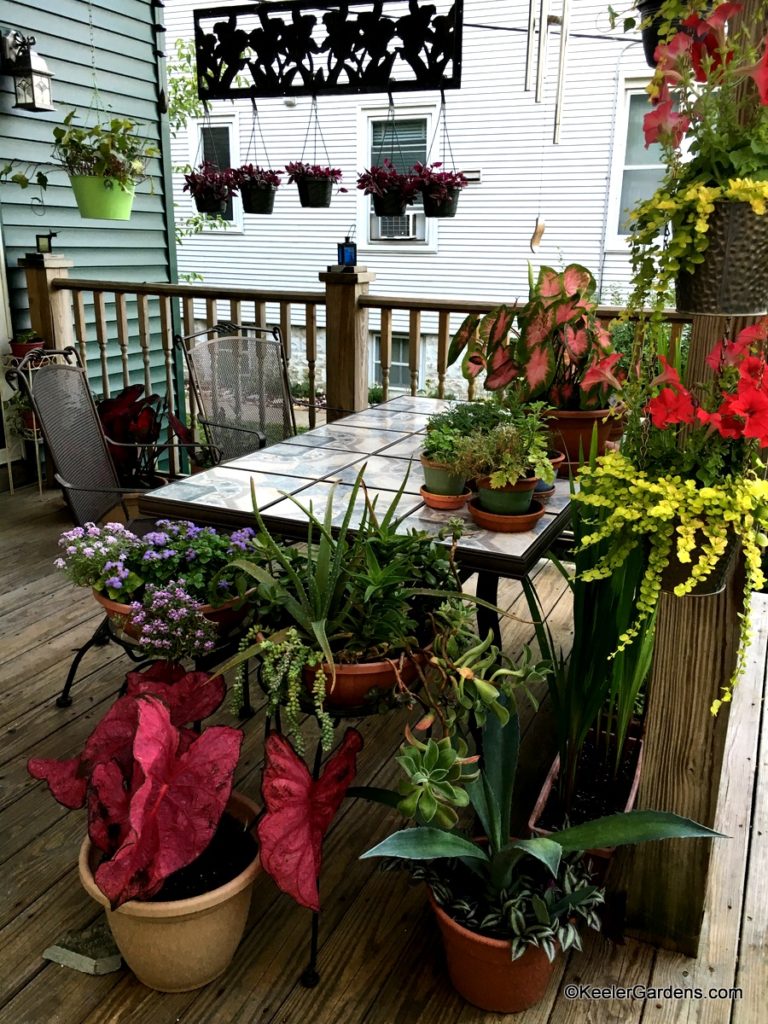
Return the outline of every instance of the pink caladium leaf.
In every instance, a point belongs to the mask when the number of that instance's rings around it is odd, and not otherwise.
[[[504,345],[511,329],[515,316],[515,311],[506,305],[502,305],[486,316],[481,323],[479,332],[481,340],[485,343],[489,355],[499,346]]]
[[[555,318],[552,309],[543,309],[535,314],[524,326],[523,337],[528,348],[532,349],[542,344],[547,341],[554,326],[555,322]]]
[[[262,865],[279,887],[301,905],[314,910],[320,910],[317,881],[321,866],[323,837],[337,811],[356,773],[356,755],[362,749],[363,741],[359,731],[349,728],[341,745],[328,761],[320,778],[314,782],[305,763],[295,752],[288,740],[274,732],[268,736],[265,746],[265,764],[262,790],[266,811],[258,826],[258,832]]]
[[[467,376],[472,378],[476,377],[487,368],[487,362],[484,356],[478,349],[467,354],[463,362],[463,373]]]
[[[561,296],[562,286],[559,274],[551,268],[542,266],[540,270],[537,286],[538,293],[543,300],[550,300]]]
[[[519,375],[520,369],[515,361],[509,348],[505,347],[497,349],[491,362],[485,384],[486,390],[498,390],[508,385],[513,379]]]
[[[74,758],[63,760],[36,758],[29,759],[27,766],[28,771],[33,778],[45,781],[55,799],[64,806],[70,809],[76,809],[84,806],[87,792],[87,779],[82,762],[82,758],[79,756]]]
[[[468,344],[474,335],[481,318],[476,314],[469,314],[465,319],[453,337],[448,353],[447,360],[447,365],[451,365],[457,360]]]
[[[100,864],[95,875],[96,883],[109,899],[113,909],[132,899],[147,899],[157,893],[168,876],[196,859],[210,844],[231,793],[233,776],[242,743],[242,732],[229,726],[211,727],[195,740],[184,753],[179,754],[180,731],[172,724],[168,708],[155,698],[144,698],[139,703],[134,755],[144,774],[144,780],[132,795],[129,814],[130,828],[123,842],[111,859]]]
[[[122,770],[114,760],[96,765],[91,776],[91,783],[88,794],[88,832],[92,843],[105,854],[110,855],[124,842],[129,828],[130,790]],[[144,773],[139,772],[141,779]]]
[[[134,697],[144,695],[153,696],[162,700],[169,708],[173,724],[179,726],[190,722],[199,721],[213,714],[224,700],[226,689],[223,677],[210,675],[204,672],[186,672],[174,682],[166,682],[150,679],[143,673],[130,673],[127,678],[127,694]]]
[[[568,352],[576,364],[580,363],[590,350],[590,339],[587,329],[583,327],[575,328],[570,325],[566,325],[564,329],[564,341]]]
[[[566,295],[570,297],[580,295],[590,294],[595,289],[595,280],[589,269],[577,264],[572,264],[564,269],[562,276],[563,284],[563,289]]]
[[[528,360],[524,368],[526,382],[531,396],[539,393],[549,385],[554,371],[551,348],[536,348],[530,352]]]

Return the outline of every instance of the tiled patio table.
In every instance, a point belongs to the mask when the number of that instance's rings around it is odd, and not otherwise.
[[[452,516],[461,518],[465,528],[455,551],[462,570],[479,572],[478,596],[495,604],[498,577],[524,578],[570,521],[569,481],[558,480],[543,517],[528,531],[521,533],[496,533],[476,527],[467,510],[452,513],[433,511],[424,505],[419,492],[425,478],[418,457],[428,416],[447,407],[449,403],[426,398],[402,396],[214,468],[143,494],[138,505],[142,516],[182,518],[226,528],[253,525],[252,486],[265,523],[274,534],[298,540],[306,537],[306,514],[292,498],[322,517],[329,494],[333,493],[334,524],[338,526],[344,517],[357,473],[365,466],[364,480],[369,494],[380,514],[393,500],[405,478],[406,484],[397,506],[398,530],[418,529],[436,535]],[[359,492],[351,524],[359,522],[366,500]],[[498,639],[496,616],[480,616],[483,629],[492,626]]]

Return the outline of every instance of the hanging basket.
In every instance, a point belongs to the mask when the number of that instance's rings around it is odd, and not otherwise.
[[[268,215],[273,213],[276,190],[275,186],[267,186],[263,187],[246,183],[240,183],[240,193],[244,212],[248,214],[259,214]]]
[[[81,217],[89,219],[118,220],[130,220],[135,190],[133,181],[124,187],[115,179],[98,176],[70,175],[70,181]]]
[[[329,178],[305,178],[298,179],[297,184],[301,206],[307,208],[325,208],[330,207],[334,182]]]
[[[395,217],[403,216],[406,211],[407,203],[405,199],[399,191],[392,191],[381,196],[374,194],[372,197],[374,214],[378,217],[390,216]]]
[[[680,271],[676,284],[676,303],[678,311],[696,315],[738,315],[742,316],[763,315],[768,311],[768,215],[757,215],[748,202],[717,200],[709,220],[707,235],[709,242],[702,261],[693,272]]]
[[[721,592],[725,588],[729,572],[739,548],[737,535],[731,530],[726,549],[709,575],[697,583],[688,596],[700,597],[714,595]],[[696,546],[691,553],[691,562],[681,564],[674,547],[671,553],[669,562],[662,571],[660,582],[661,590],[666,593],[673,593],[676,586],[685,583],[690,578],[692,569],[701,558],[704,536],[700,531],[696,531]]]
[[[427,218],[452,218],[456,216],[459,197],[461,189],[457,188],[448,188],[448,197],[444,200],[436,199],[430,196],[424,191],[423,195],[424,213]]]
[[[662,4],[662,0],[639,0],[637,7],[641,20],[653,19],[649,25],[641,30],[644,53],[647,64],[652,68],[656,68],[655,51],[659,43],[659,28],[660,18],[659,14]]]
[[[202,196],[194,196],[195,206],[199,213],[211,215],[222,215],[226,212],[228,200]]]

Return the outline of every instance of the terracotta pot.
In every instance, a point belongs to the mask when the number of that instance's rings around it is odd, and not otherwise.
[[[420,460],[424,473],[425,485],[432,494],[456,496],[462,494],[465,488],[466,478],[465,474],[458,474],[453,472],[445,465],[429,459],[422,454]]]
[[[423,485],[420,489],[421,497],[427,506],[436,510],[447,511],[453,511],[462,508],[467,501],[472,495],[472,491],[468,488],[461,494],[453,495],[434,493]]]
[[[395,669],[389,661],[382,660],[350,664],[335,664],[335,683],[331,686],[330,667],[326,662],[322,666],[326,676],[326,706],[329,710],[338,709],[360,709],[389,694],[395,685],[397,680]],[[401,680],[409,686],[417,677],[416,662],[422,663],[425,657],[424,652],[417,652],[411,657],[406,657],[400,672]],[[317,669],[306,666],[304,670],[304,679],[307,689],[311,690]],[[398,664],[398,657],[391,659]]]
[[[200,609],[205,618],[217,625],[220,635],[225,633],[244,620],[248,608],[245,604],[239,608],[234,607],[240,598],[234,598],[229,601],[217,606],[206,604],[202,605]],[[118,630],[135,639],[139,638],[140,630],[130,620],[131,609],[129,604],[114,601],[94,589],[92,593],[95,598],[104,608],[108,616]]]
[[[44,348],[44,339],[40,339],[32,341],[26,342],[10,341],[11,354],[18,359],[23,359],[29,352],[38,350]]]
[[[254,880],[261,869],[258,855],[244,871],[225,885],[196,897],[168,902],[129,901],[115,911],[109,910],[109,901],[96,885],[93,875],[101,855],[86,836],[81,848],[79,860],[80,879],[87,893],[105,908],[107,920],[116,943],[126,963],[141,982],[150,988],[165,992],[184,992],[202,987],[221,975],[228,967],[242,936],[248,916]],[[226,812],[246,824],[253,823],[258,813],[258,806],[241,794],[233,792]]]
[[[481,1009],[497,1013],[515,1013],[533,1006],[543,998],[555,966],[541,949],[530,945],[518,960],[511,960],[510,941],[492,938],[470,931],[455,921],[439,907],[430,891],[429,899],[442,935],[450,978],[455,989],[465,1000]]]
[[[537,836],[547,837],[551,835],[553,831],[542,827],[539,822],[551,793],[559,776],[560,766],[560,757],[558,753],[551,766],[528,822],[528,827],[531,833]],[[637,731],[633,732],[631,726],[626,739],[625,751],[630,752],[627,756],[637,756],[635,771],[625,805],[622,809],[626,813],[635,807],[639,786],[643,756],[643,740]],[[597,848],[586,850],[587,855],[604,860],[610,860],[615,848]]]
[[[558,475],[568,477],[571,471],[576,472],[581,462],[578,454],[582,451],[586,460],[589,456],[594,426],[597,430],[598,454],[602,454],[613,427],[611,420],[606,418],[611,410],[607,408],[596,410],[579,410],[575,411],[551,410],[545,415],[550,422],[549,430],[551,443],[565,453],[566,460],[559,468]]]
[[[492,487],[489,477],[478,477],[476,482],[477,486],[479,504],[482,511],[501,516],[508,515],[522,515],[528,512],[530,508],[538,478],[534,476],[519,479],[515,484],[508,484],[500,488]]]
[[[471,517],[476,524],[484,529],[497,532],[524,532],[532,528],[535,523],[544,515],[544,508],[539,501],[532,501],[529,513],[512,515],[508,514],[504,515],[490,513],[483,510],[478,503],[478,499],[474,498],[467,502]]]
[[[768,217],[755,213],[748,202],[717,200],[709,220],[707,234],[709,244],[694,272],[680,271],[676,283],[676,304],[679,311],[694,314],[764,315],[768,310]]]

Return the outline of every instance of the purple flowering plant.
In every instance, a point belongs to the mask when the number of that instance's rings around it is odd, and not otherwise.
[[[138,642],[146,657],[179,664],[183,659],[204,656],[215,649],[217,633],[216,625],[207,619],[200,610],[202,604],[193,597],[182,582],[171,580],[164,585],[148,584],[145,588],[142,600],[131,602],[131,621],[139,630]]]
[[[174,581],[184,588],[194,601],[216,605],[245,594],[248,587],[245,574],[230,562],[248,550],[254,533],[249,527],[229,534],[220,533],[212,527],[200,527],[189,521],[158,520],[153,531],[139,537],[119,523],[111,523],[101,526],[89,523],[63,533],[59,540],[60,554],[54,564],[65,571],[75,585],[91,587],[113,600],[127,603],[140,598],[148,586],[163,587]]]

